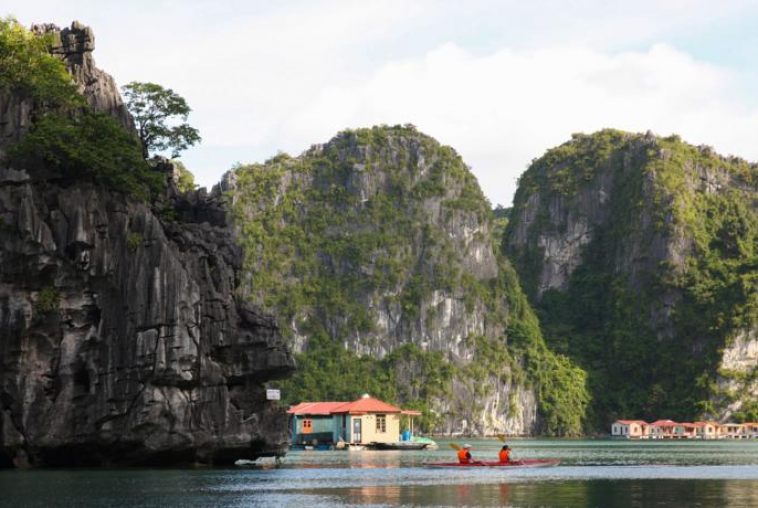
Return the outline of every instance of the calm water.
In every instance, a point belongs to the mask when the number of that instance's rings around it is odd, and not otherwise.
[[[435,469],[423,467],[425,461],[453,460],[454,452],[442,441],[439,450],[416,452],[291,452],[280,468],[191,469],[187,470],[70,470],[0,471],[0,506],[157,506],[300,506],[315,507],[359,505],[486,506],[646,507],[653,506],[758,507],[758,441],[726,442],[641,442],[542,440],[512,440],[515,456],[524,458],[553,457],[563,460],[561,466],[537,469]],[[494,458],[500,445],[497,441],[472,440],[474,458]]]

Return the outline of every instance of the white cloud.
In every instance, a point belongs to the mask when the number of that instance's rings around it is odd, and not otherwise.
[[[711,144],[721,151],[758,160],[757,113],[738,92],[748,88],[736,72],[709,64],[665,42],[671,34],[694,33],[742,14],[749,2],[736,1],[714,5],[709,0],[618,3],[584,1],[508,2],[482,0],[463,3],[390,0],[303,2],[177,2],[157,0],[111,4],[102,1],[10,2],[7,9],[26,23],[50,20],[63,24],[77,18],[93,26],[97,37],[96,60],[121,83],[135,80],[159,82],[183,94],[194,109],[190,121],[200,129],[204,144],[187,152],[185,160],[203,185],[213,184],[235,161],[263,160],[280,149],[295,153],[327,140],[340,129],[382,123],[411,123],[459,151],[474,170],[491,201],[509,204],[517,179],[531,159],[567,139],[571,133],[613,127],[635,131],[676,132],[691,142]]]
[[[539,156],[548,148],[569,139],[570,133],[612,127],[635,131],[652,130],[661,134],[678,133],[691,142],[713,144],[718,150],[758,158],[758,147],[753,141],[758,112],[744,109],[730,99],[732,76],[729,72],[695,60],[670,46],[656,45],[644,52],[627,52],[611,55],[586,48],[553,47],[536,50],[501,50],[491,55],[475,56],[452,44],[446,44],[418,59],[387,63],[366,80],[352,85],[327,87],[319,97],[289,121],[288,134],[304,144],[313,139],[322,139],[340,127],[412,122],[444,143],[454,146],[472,166],[485,192],[494,202],[509,203],[518,177],[532,158]]]

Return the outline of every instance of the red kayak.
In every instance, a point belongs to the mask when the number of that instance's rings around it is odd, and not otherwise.
[[[428,467],[512,467],[520,467],[524,468],[531,467],[545,467],[558,465],[561,461],[557,459],[523,459],[504,463],[497,461],[476,461],[471,463],[465,464],[457,462],[447,462],[427,463],[423,464]]]

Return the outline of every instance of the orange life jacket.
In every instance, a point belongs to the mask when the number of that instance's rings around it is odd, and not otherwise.
[[[459,450],[458,450],[457,454],[459,462],[459,463],[464,464],[468,464],[471,460],[471,456],[468,450],[463,448]]]
[[[507,463],[511,460],[509,458],[510,450],[503,450],[501,449],[499,453],[499,461],[502,463]]]

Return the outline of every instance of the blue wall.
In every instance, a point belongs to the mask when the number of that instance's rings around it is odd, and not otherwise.
[[[298,444],[301,443],[309,443],[315,439],[321,443],[331,441],[336,441],[334,438],[334,425],[332,416],[314,415],[315,416],[303,415],[293,415],[291,422],[291,435],[292,443]],[[310,433],[302,433],[302,421],[310,418],[312,424]]]

